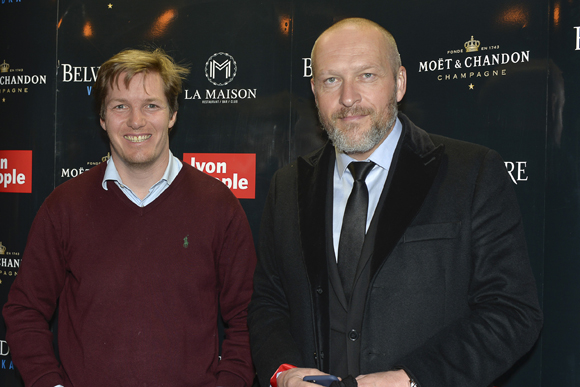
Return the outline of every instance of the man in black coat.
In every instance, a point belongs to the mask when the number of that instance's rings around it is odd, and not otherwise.
[[[332,143],[278,171],[274,176],[263,216],[259,247],[259,260],[254,279],[254,295],[248,311],[253,360],[262,386],[306,387],[303,376],[330,374],[356,377],[359,386],[425,387],[488,386],[532,347],[540,331],[542,319],[530,266],[517,201],[501,157],[487,148],[426,133],[396,109],[406,90],[406,76],[392,35],[376,24],[364,19],[345,19],[325,31],[317,40],[312,51],[312,87],[322,124]],[[362,237],[360,244],[352,237],[361,221]],[[370,160],[369,168],[350,167]],[[357,169],[366,169],[361,178]]]

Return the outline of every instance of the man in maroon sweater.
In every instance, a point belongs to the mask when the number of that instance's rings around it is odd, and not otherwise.
[[[42,205],[33,223],[19,274],[12,287],[3,312],[7,327],[7,338],[13,359],[27,386],[250,386],[254,375],[250,354],[246,321],[248,303],[251,297],[255,254],[249,225],[239,202],[222,183],[180,162],[169,150],[168,134],[177,117],[177,97],[181,91],[181,82],[188,72],[159,49],[154,51],[127,50],[116,55],[101,66],[94,88],[103,128],[108,133],[112,156],[110,160],[57,187]],[[60,362],[55,357],[49,323],[58,304],[59,311],[58,338]],[[219,357],[218,310],[226,323],[226,335]]]

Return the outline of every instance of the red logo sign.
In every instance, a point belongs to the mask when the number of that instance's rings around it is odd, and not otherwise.
[[[31,182],[32,178],[32,151],[0,151],[0,192],[25,193],[32,193],[32,186]]]
[[[227,186],[235,195],[239,199],[255,199],[256,171],[256,154],[232,154],[204,153],[184,153],[183,157],[183,161],[193,166],[199,170],[219,180]]]

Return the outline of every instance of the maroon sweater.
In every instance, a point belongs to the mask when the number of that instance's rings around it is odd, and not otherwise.
[[[251,297],[255,255],[251,232],[240,203],[221,182],[185,165],[168,189],[151,204],[143,208],[136,206],[110,181],[106,192],[100,185],[106,167],[104,163],[56,188],[41,207],[33,223],[21,267],[4,309],[8,341],[13,359],[27,386],[53,387],[58,384],[69,386],[250,386],[254,375],[250,354],[246,320],[248,303]],[[61,365],[55,358],[48,323],[59,300],[58,340]],[[227,325],[221,362],[218,358],[218,307]]]

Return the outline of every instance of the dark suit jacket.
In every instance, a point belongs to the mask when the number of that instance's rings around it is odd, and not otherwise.
[[[360,345],[360,374],[403,368],[423,387],[446,386],[487,386],[531,348],[540,332],[542,318],[538,303],[535,283],[529,263],[518,204],[502,160],[496,152],[480,146],[429,134],[417,127],[405,116],[399,114],[404,129],[387,181],[386,199],[379,213],[375,213],[376,235],[370,258],[370,280],[365,303]],[[283,363],[328,370],[329,326],[329,283],[326,257],[328,253],[326,241],[330,175],[335,158],[333,147],[328,144],[324,148],[281,169],[273,178],[263,217],[258,251],[259,259],[254,278],[254,295],[249,307],[249,323],[252,354],[261,384],[266,387],[274,371]]]

